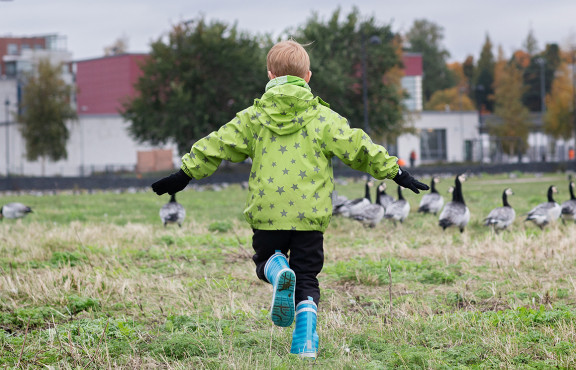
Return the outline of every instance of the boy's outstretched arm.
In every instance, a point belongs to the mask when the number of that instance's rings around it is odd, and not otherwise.
[[[161,195],[166,193],[173,194],[182,190],[186,187],[192,178],[199,179],[212,175],[216,171],[222,160],[228,160],[232,162],[240,162],[246,159],[250,153],[249,148],[249,144],[252,138],[248,136],[247,125],[242,124],[239,114],[235,119],[222,126],[219,130],[212,133],[194,143],[189,153],[185,154],[182,158],[182,165],[180,170],[152,184],[152,189],[156,194]]]
[[[389,155],[385,148],[372,142],[370,138],[363,130],[350,128],[346,119],[339,116],[333,120],[332,125],[326,126],[324,134],[324,141],[327,145],[326,149],[331,153],[339,158],[347,165],[355,169],[369,174],[378,179],[391,179],[399,185],[418,193],[422,190],[430,190],[427,185],[418,181],[405,170],[401,169],[397,163],[398,159],[397,157]]]

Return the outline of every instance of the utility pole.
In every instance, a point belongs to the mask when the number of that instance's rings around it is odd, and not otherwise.
[[[363,104],[364,112],[364,132],[369,133],[370,129],[369,125],[368,108],[368,95],[367,72],[367,60],[366,43],[365,36],[363,32],[361,32],[361,43],[362,79]],[[370,44],[375,45],[382,43],[380,39],[377,35],[372,35],[369,40]]]
[[[5,139],[6,145],[5,143],[6,151],[6,178],[10,177],[9,176],[9,162],[10,164],[9,157],[9,109],[10,101],[7,97],[5,100],[5,135],[6,135]]]
[[[576,49],[573,45],[572,48],[572,87],[573,99],[572,116],[574,127],[574,142],[575,140],[574,146],[572,150],[576,150]],[[576,159],[576,155],[574,159],[575,161]]]

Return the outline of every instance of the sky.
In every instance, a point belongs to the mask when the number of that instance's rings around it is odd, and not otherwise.
[[[160,1],[144,0],[101,0],[97,1],[77,0],[0,0],[0,37],[57,34],[66,38],[66,46],[75,61],[103,56],[105,48],[121,38],[127,40],[129,53],[150,52],[150,43],[166,35],[174,24],[202,16],[207,20],[218,20],[237,25],[238,29],[254,33],[268,33],[278,37],[285,31],[305,24],[314,11],[325,21],[339,7],[345,16],[356,6],[362,16],[372,16],[383,25],[390,24],[394,32],[406,33],[416,19],[425,19],[442,27],[445,34],[441,46],[451,54],[447,61],[463,62],[469,54],[477,59],[488,34],[495,48],[501,47],[508,57],[513,51],[521,48],[531,29],[541,49],[548,43],[557,43],[562,47],[576,44],[576,0],[466,0],[405,0],[401,1],[377,0],[352,1],[322,0],[257,1],[253,0],[164,0]]]

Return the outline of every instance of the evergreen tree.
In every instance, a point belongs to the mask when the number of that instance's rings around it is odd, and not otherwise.
[[[18,117],[21,132],[26,144],[26,158],[30,161],[41,159],[43,164],[46,159],[54,161],[67,158],[66,145],[70,135],[67,125],[68,121],[77,119],[77,114],[70,104],[73,87],[65,82],[62,77],[62,64],[54,65],[47,59],[40,59],[36,67],[30,72],[25,74],[21,109],[21,113]]]
[[[448,51],[442,47],[442,43],[444,36],[442,27],[434,23],[424,19],[415,20],[413,25],[406,35],[409,46],[408,50],[412,52],[418,52],[422,53],[423,63],[423,90],[424,100],[428,101],[434,92],[455,86],[455,79],[451,72],[447,67],[447,59],[450,55]]]
[[[547,44],[544,52],[532,56],[529,66],[525,69],[523,74],[524,82],[527,88],[523,97],[523,101],[530,111],[535,112],[543,111],[542,100],[543,96],[542,91],[542,85],[544,88],[544,97],[549,93],[552,82],[554,78],[554,74],[560,63],[560,52],[557,44]]]
[[[523,45],[524,49],[530,56],[535,55],[538,51],[538,43],[533,32],[533,29],[531,28]]]
[[[475,68],[473,56],[467,56],[467,57],[462,65],[462,70],[465,77],[466,83],[466,90],[469,98],[473,101],[475,100],[475,93],[473,89],[474,83]]]
[[[494,104],[493,100],[494,66],[495,68],[494,56],[492,52],[492,44],[488,35],[486,35],[485,43],[484,43],[477,66],[474,87],[475,95],[476,97],[477,109],[486,110],[492,112]]]

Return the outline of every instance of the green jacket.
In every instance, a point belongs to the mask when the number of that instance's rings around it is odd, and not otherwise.
[[[314,230],[324,232],[328,226],[332,213],[332,193],[334,189],[334,180],[331,159],[334,155],[352,168],[365,172],[377,179],[393,178],[398,172],[397,158],[389,155],[385,148],[374,143],[364,131],[350,128],[346,119],[332,110],[318,97],[314,97],[305,81],[299,77],[283,76],[270,81],[262,98],[254,100],[254,105],[238,113],[235,118],[207,136],[193,144],[191,151],[182,158],[182,170],[195,179],[201,179],[214,173],[222,161],[243,162],[248,156],[253,160],[249,180],[249,191],[244,216],[252,228],[266,230]]]

